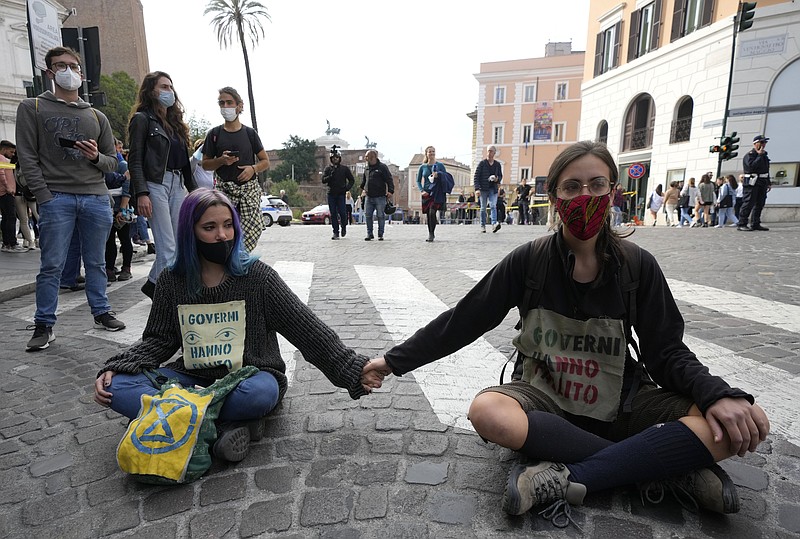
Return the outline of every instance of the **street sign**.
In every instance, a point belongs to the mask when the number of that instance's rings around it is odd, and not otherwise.
[[[634,163],[629,167],[628,172],[629,177],[633,179],[639,179],[644,176],[646,169],[644,165],[640,163]]]

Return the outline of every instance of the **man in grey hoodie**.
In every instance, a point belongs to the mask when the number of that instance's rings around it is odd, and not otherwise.
[[[113,316],[106,292],[105,247],[113,219],[104,173],[116,170],[117,162],[112,131],[107,118],[79,97],[78,92],[83,80],[79,55],[69,47],[55,47],[45,55],[47,80],[54,80],[54,90],[45,92],[38,97],[23,100],[17,109],[16,135],[19,164],[39,205],[39,223],[41,256],[40,271],[36,279],[36,307],[33,336],[27,344],[28,351],[45,349],[55,338],[53,329],[56,319],[60,278],[73,232],[78,230],[86,275],[86,295],[97,328],[113,331],[121,330],[126,326]]]

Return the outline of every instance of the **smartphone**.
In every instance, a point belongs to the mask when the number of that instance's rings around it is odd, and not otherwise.
[[[60,136],[58,140],[60,146],[66,148],[74,148],[76,141],[74,140],[61,137]]]
[[[230,150],[232,151],[228,151],[228,155],[234,157],[239,157],[240,155],[240,151],[236,150]]]

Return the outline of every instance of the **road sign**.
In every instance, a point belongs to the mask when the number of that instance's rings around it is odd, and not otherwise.
[[[634,163],[629,167],[628,172],[629,177],[633,179],[638,179],[644,176],[646,169],[644,165],[640,163]]]

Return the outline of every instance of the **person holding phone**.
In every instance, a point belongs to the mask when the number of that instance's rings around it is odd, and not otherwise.
[[[125,328],[125,324],[113,316],[106,291],[105,245],[113,220],[104,174],[116,170],[117,162],[112,129],[106,116],[81,99],[78,92],[83,80],[80,55],[68,47],[56,47],[46,52],[47,79],[54,82],[53,91],[47,91],[37,97],[23,100],[17,110],[16,138],[19,163],[28,186],[39,204],[40,271],[36,279],[36,307],[33,336],[27,344],[27,351],[44,350],[56,338],[53,329],[57,316],[59,283],[73,233],[80,236],[80,251],[84,262],[86,283],[85,291],[96,328],[115,331]]]
[[[156,246],[156,259],[151,268],[148,279],[142,287],[142,292],[152,299],[155,289],[155,283],[162,270],[172,263],[176,248],[176,236],[179,211],[185,196],[185,189],[192,191],[197,187],[192,172],[189,157],[189,129],[183,118],[184,109],[174,89],[172,79],[167,73],[156,71],[145,76],[138,93],[134,112],[129,125],[129,170],[137,202],[137,214],[148,218]]]
[[[260,204],[262,191],[257,178],[258,173],[269,169],[269,159],[258,135],[255,130],[241,123],[240,116],[243,109],[243,101],[239,93],[232,87],[225,87],[219,90],[218,104],[225,123],[215,127],[208,134],[204,143],[202,167],[206,170],[215,171],[217,178],[217,189],[225,193],[239,213],[244,236],[244,246],[251,253],[256,247],[264,227]]]

